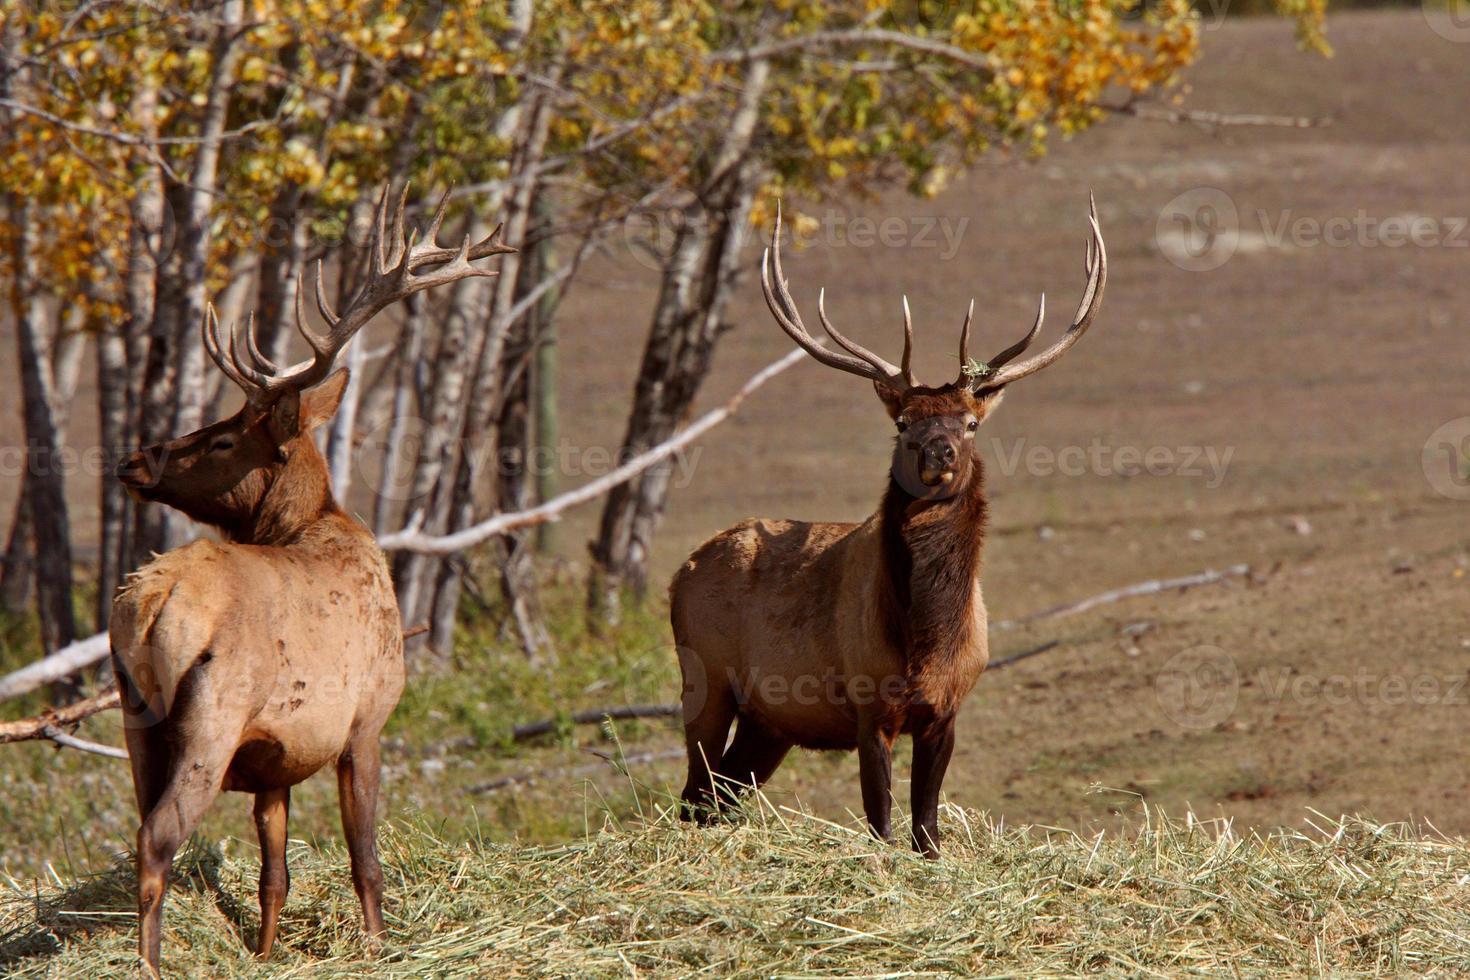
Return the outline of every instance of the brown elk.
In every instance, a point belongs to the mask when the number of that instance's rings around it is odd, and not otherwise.
[[[761,267],[764,296],[778,324],[813,360],[871,381],[898,429],[886,491],[878,512],[861,524],[750,520],[723,531],[694,552],[673,579],[671,619],[684,681],[684,718],[689,767],[681,811],[685,817],[707,822],[740,788],[763,785],[793,746],[858,751],[863,805],[870,828],[880,839],[891,837],[891,750],[897,735],[910,734],[914,741],[912,784],[912,846],[929,857],[938,855],[938,794],[954,745],[956,713],[988,662],[987,619],[980,584],[981,553],[987,508],[975,431],[1001,400],[1005,387],[1054,363],[1084,334],[1100,307],[1108,269],[1094,204],[1083,296],[1071,325],[1056,345],[1026,360],[1016,360],[1039,334],[1045,299],[1028,334],[984,365],[972,363],[967,352],[974,303],[963,324],[959,347],[961,376],[940,388],[918,385],[911,370],[912,328],[905,299],[903,357],[898,368],[836,331],[818,300],[819,321],[840,350],[827,349],[804,328],[781,269],[780,216]],[[734,738],[726,747],[730,725],[738,719]]]
[[[161,555],[129,577],[115,598],[110,637],[141,824],[137,837],[139,952],[148,970],[158,972],[163,898],[173,857],[221,790],[252,793],[261,853],[259,957],[269,956],[288,887],[286,836],[290,788],[330,763],[336,766],[345,839],[368,934],[382,933],[381,878],[375,835],[380,731],[399,699],[404,680],[400,618],[387,565],[371,533],[337,504],[311,432],[335,413],[347,380],[346,369],[331,373],[335,358],[356,332],[384,308],[418,291],[470,277],[497,274],[470,261],[514,250],[491,237],[444,249],[436,241],[448,201],[442,202],[422,243],[403,236],[406,187],[390,219],[387,192],[378,206],[364,282],[340,313],[328,306],[318,270],[317,305],[329,328],[323,337],[307,328],[298,294],[297,325],[313,351],[310,359],[282,370],[262,355],[248,326],[242,353],[233,327],[225,341],[212,308],[202,325],[206,348],[221,371],[244,391],[247,400],[238,414],[190,434],[133,454],[118,465],[117,477],[138,498],[168,505],[219,531],[224,542],[201,540]]]

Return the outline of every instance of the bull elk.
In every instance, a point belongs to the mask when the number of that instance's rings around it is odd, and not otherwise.
[[[370,936],[384,931],[374,822],[380,776],[379,735],[405,683],[399,614],[386,562],[371,533],[337,504],[312,432],[334,414],[347,381],[347,369],[331,372],[336,357],[357,331],[387,306],[420,291],[473,276],[496,275],[471,260],[512,251],[493,235],[449,249],[436,244],[448,201],[442,202],[423,240],[403,237],[407,188],[391,213],[386,190],[377,208],[364,282],[340,313],[330,308],[318,270],[316,303],[329,328],[323,336],[307,327],[298,290],[296,324],[313,352],[309,360],[281,369],[262,355],[249,326],[242,351],[233,326],[224,339],[212,308],[202,326],[205,347],[220,371],[245,392],[245,405],[236,415],[122,460],[116,475],[136,498],[168,505],[219,531],[224,541],[199,540],[158,557],[130,576],[115,598],[109,638],[124,709],[125,735],[141,822],[137,837],[139,950],[147,970],[158,972],[163,901],[173,857],[221,790],[252,793],[262,861],[257,955],[269,956],[287,891],[286,840],[290,788],[334,763],[353,882]]]
[[[873,834],[890,839],[891,748],[900,733],[913,736],[912,845],[927,857],[938,856],[938,794],[954,745],[956,713],[988,663],[987,618],[979,579],[987,506],[975,432],[999,403],[1007,386],[1052,364],[1080,339],[1097,315],[1107,276],[1106,252],[1093,204],[1082,299],[1067,332],[1045,352],[1019,361],[1043,326],[1045,298],[1027,335],[983,365],[969,361],[972,302],[959,341],[960,377],[938,388],[918,384],[911,369],[912,327],[905,299],[903,356],[897,367],[837,331],[818,296],[818,319],[838,350],[824,347],[804,326],[782,272],[779,212],[771,245],[762,258],[761,279],[766,302],[779,326],[818,363],[870,380],[898,430],[885,494],[877,512],[862,524],[750,520],[724,530],[692,553],[671,585],[671,617],[684,683],[683,710],[689,771],[680,806],[684,818],[708,821],[742,789],[762,786],[793,747],[858,751],[863,807]]]

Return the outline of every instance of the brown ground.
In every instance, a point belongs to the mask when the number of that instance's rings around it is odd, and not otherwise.
[[[944,262],[934,249],[822,245],[787,257],[795,295],[812,320],[817,286],[827,285],[833,319],[865,344],[896,357],[901,292],[914,304],[922,377],[949,378],[964,304],[977,297],[979,347],[998,350],[1028,325],[1037,293],[1048,291],[1053,331],[1069,317],[1081,286],[1087,189],[1095,190],[1112,261],[1106,306],[1097,326],[1065,362],[1018,387],[985,429],[1002,451],[988,453],[994,527],[984,577],[992,617],[1006,618],[1134,581],[1248,561],[1266,580],[1124,603],[993,638],[996,657],[1057,636],[1066,646],[982,681],[961,722],[961,741],[946,787],[951,799],[1018,820],[1070,825],[1103,815],[1126,797],[1090,785],[1137,793],[1170,809],[1229,814],[1244,824],[1297,823],[1305,808],[1431,819],[1442,828],[1470,832],[1470,781],[1461,751],[1470,705],[1470,555],[1466,503],[1436,494],[1420,465],[1425,439],[1442,423],[1470,414],[1470,231],[1441,246],[1270,247],[1262,232],[1298,219],[1470,216],[1470,119],[1454,107],[1470,85],[1470,48],[1433,34],[1417,12],[1353,13],[1332,19],[1333,60],[1299,54],[1284,22],[1239,20],[1207,33],[1188,102],[1196,107],[1334,118],[1326,129],[1203,129],[1115,119],[1034,163],[994,158],[935,200],[838,205],[843,214],[969,219],[959,252]],[[805,365],[777,380],[706,444],[692,483],[674,498],[655,560],[662,574],[711,532],[752,513],[806,519],[861,519],[877,504],[891,430],[862,381]],[[600,355],[642,325],[605,323],[603,310],[647,307],[630,264],[597,289],[590,275],[567,312],[568,412],[567,426],[590,443],[616,438],[631,365],[595,371]],[[1205,476],[1002,474],[997,458],[1025,446],[1201,447],[1234,454],[1218,487]],[[1200,186],[1220,189],[1236,203],[1242,232],[1235,257],[1214,271],[1182,271],[1160,254],[1155,229],[1167,201]],[[1166,714],[1155,685],[1171,656],[1207,644],[1241,679],[1237,707],[1217,727],[1185,728]],[[787,345],[749,282],[708,394],[712,402]],[[803,765],[772,783],[826,809],[858,806],[853,758]],[[1150,623],[1130,657],[1123,626]]]
[[[1250,562],[1257,580],[1128,602],[994,636],[997,657],[1058,637],[1061,648],[984,679],[961,721],[961,740],[946,788],[950,799],[1017,821],[1075,826],[1100,821],[1135,798],[1258,826],[1300,822],[1306,809],[1432,820],[1441,829],[1470,833],[1470,787],[1461,752],[1470,688],[1470,542],[1464,502],[1437,494],[1420,466],[1425,439],[1443,423],[1469,415],[1470,233],[1449,219],[1470,215],[1470,121],[1460,109],[1470,85],[1470,47],[1437,37],[1416,11],[1334,17],[1332,61],[1296,52],[1289,25],[1275,20],[1237,20],[1207,33],[1188,102],[1196,107],[1334,117],[1326,129],[1228,129],[1219,132],[1118,118],[1033,162],[994,157],[934,200],[839,205],[841,214],[968,219],[959,250],[824,243],[787,257],[795,295],[812,317],[817,285],[829,286],[832,316],[858,340],[897,355],[899,294],[909,293],[918,326],[921,377],[949,377],[964,303],[976,296],[980,353],[1006,345],[1028,325],[1037,293],[1048,291],[1053,332],[1069,317],[1080,288],[1088,188],[1095,190],[1112,263],[1107,302],[1093,333],[1060,365],[1016,388],[986,430],[994,524],[984,578],[993,618],[1007,618],[1134,581]],[[702,539],[745,515],[858,520],[875,506],[888,453],[889,425],[875,399],[858,380],[806,364],[775,381],[703,445],[692,483],[676,492],[655,559],[660,581]],[[578,446],[616,446],[651,294],[650,273],[631,262],[605,264],[587,274],[564,308],[565,429]],[[1104,447],[1232,452],[1223,478],[1001,471],[1021,439],[1026,448]],[[1226,193],[1240,213],[1240,248],[1220,269],[1190,272],[1171,264],[1155,240],[1161,210],[1180,193],[1207,186]],[[1375,222],[1405,214],[1434,218],[1445,245],[1272,246],[1269,231],[1283,220],[1359,217]],[[747,280],[734,307],[737,323],[706,391],[711,404],[788,347]],[[857,807],[856,761],[847,756],[790,763],[771,786],[828,813]],[[562,528],[562,548],[579,558],[595,511]],[[0,366],[0,417],[17,420],[9,363]],[[90,482],[77,488],[78,526],[94,524]],[[0,483],[0,508],[14,492]]]

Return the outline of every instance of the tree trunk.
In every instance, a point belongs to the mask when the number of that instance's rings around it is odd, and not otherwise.
[[[261,351],[278,365],[287,361],[291,336],[294,332],[294,312],[299,281],[304,267],[307,241],[307,223],[300,215],[303,199],[302,188],[290,182],[279,190],[268,211],[265,245],[261,255],[255,312]]]
[[[458,452],[455,437],[461,430],[468,381],[470,324],[484,322],[486,295],[483,280],[467,279],[455,284],[441,334],[425,402],[418,457],[407,496],[409,513],[423,512],[425,531],[442,534],[444,527],[445,499],[452,491],[443,485],[442,474],[450,474],[451,483]],[[433,596],[433,579],[439,560],[402,551],[395,557],[393,570],[404,627],[416,626],[428,613]],[[470,232],[478,238],[489,232],[490,227],[472,218]]]
[[[12,194],[9,201],[10,219],[15,232],[11,290],[21,379],[30,510],[34,546],[36,588],[43,646],[48,654],[75,640],[76,628],[72,602],[73,587],[69,517],[65,496],[65,475],[60,454],[63,438],[56,419],[57,394],[46,312],[39,292],[38,237],[31,203]]]
[[[519,252],[502,256],[499,278],[493,280],[493,301],[481,322],[486,325],[472,359],[474,371],[459,441],[461,448],[454,462],[453,479],[441,481],[440,490],[448,490],[435,526],[452,530],[469,526],[477,518],[476,487],[487,486],[485,464],[498,461],[497,423],[502,407],[505,344],[515,319],[516,298],[531,288],[521,277],[524,254]],[[441,560],[431,606],[426,612],[431,617],[431,643],[441,652],[447,651],[458,606],[463,567],[457,560]],[[527,173],[542,160],[552,113],[548,98],[538,99],[525,121],[526,125],[513,161],[512,172]],[[504,223],[507,241],[524,242],[537,189],[533,180],[519,184],[505,204]]]
[[[750,150],[769,73],[768,62],[753,62],[742,89],[741,100],[712,173],[685,214],[664,272],[619,458],[627,459],[669,438],[688,413],[711,366],[715,345],[725,329],[723,315],[739,265],[739,250],[758,178]],[[670,461],[611,491],[604,504],[597,537],[590,546],[593,563],[587,599],[592,624],[618,621],[625,594],[640,600],[646,592],[648,559],[654,534],[667,501]]]
[[[198,330],[204,311],[213,204],[216,192],[221,146],[240,50],[239,30],[243,17],[243,0],[226,0],[220,6],[213,38],[211,76],[188,182],[169,187],[166,196],[176,222],[175,243],[158,273],[145,378],[141,441],[150,445],[201,427],[206,399],[206,357]],[[151,553],[165,551],[185,541],[188,523],[177,513],[157,505],[139,507],[134,552],[139,564]]]
[[[112,461],[126,451],[129,439],[127,387],[128,383],[126,341],[120,332],[104,329],[97,333],[97,366],[99,434],[106,464],[99,478],[100,514],[99,565],[95,616],[98,631],[107,629],[114,594],[124,575],[125,535],[130,499],[122,486],[112,475]]]
[[[29,609],[35,572],[33,558],[30,479],[22,473],[20,491],[9,527],[8,540],[4,556],[4,567],[0,571],[0,605],[12,614],[21,615]]]
[[[559,291],[548,291],[530,313],[534,324],[529,333],[537,340],[531,365],[531,396],[534,402],[532,451],[539,448],[547,451],[536,455],[535,496],[538,504],[556,496],[560,489],[558,469],[548,463],[549,454],[554,454],[560,439],[557,330],[555,314],[560,297]],[[550,238],[544,238],[536,243],[528,262],[532,266],[531,277],[533,282],[545,281],[556,265]],[[536,549],[543,554],[553,553],[556,545],[555,522],[545,522],[535,529]],[[535,206],[536,222],[544,226],[551,217],[543,195],[538,195]]]
[[[381,536],[397,529],[397,522],[403,519],[399,506],[407,491],[401,484],[405,478],[405,453],[414,409],[419,402],[417,396],[426,322],[424,298],[420,293],[406,299],[407,317],[399,340],[388,429],[384,442],[382,469],[377,482],[373,516],[374,534]]]

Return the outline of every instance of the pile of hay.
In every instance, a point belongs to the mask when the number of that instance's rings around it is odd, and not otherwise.
[[[193,845],[179,858],[165,919],[164,965],[167,976],[449,977],[454,976],[931,976],[1035,973],[1387,974],[1470,971],[1470,847],[1461,841],[1419,836],[1404,826],[1318,820],[1313,832],[1241,836],[1228,827],[1149,815],[1133,834],[1090,838],[1044,828],[998,829],[972,811],[945,811],[946,857],[931,863],[845,827],[756,801],[745,820],[705,830],[690,830],[662,811],[635,826],[611,826],[565,846],[535,847],[445,840],[424,825],[384,824],[382,837],[390,937],[375,951],[364,941],[341,847],[291,845],[292,884],[274,962],[258,966],[244,950],[255,931],[257,853],[240,841]],[[0,973],[19,977],[120,975],[134,968],[133,873],[122,863],[111,872],[79,881],[9,882],[0,899]]]

